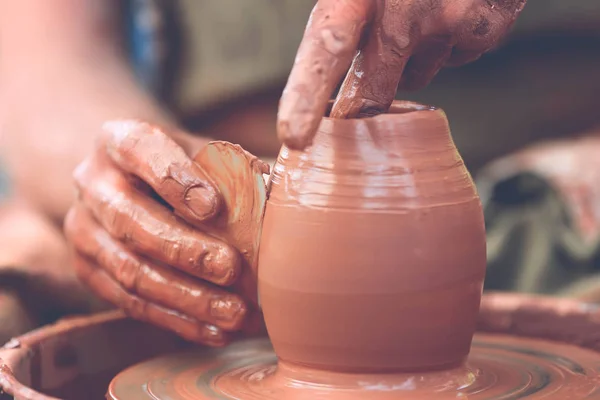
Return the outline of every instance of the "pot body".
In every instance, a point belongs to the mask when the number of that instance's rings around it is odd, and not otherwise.
[[[470,175],[455,147],[443,111],[399,101],[391,106],[390,113],[366,119],[350,120],[323,119],[312,146],[303,152],[282,148],[270,180],[270,194],[265,213],[259,255],[259,292],[269,335],[279,359],[321,369],[356,371],[414,370],[454,365],[463,361],[468,354],[475,327],[485,272],[485,231],[481,204]]]

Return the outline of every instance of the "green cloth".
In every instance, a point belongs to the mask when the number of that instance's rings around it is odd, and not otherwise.
[[[488,269],[486,278],[485,289],[576,297],[589,301],[600,302],[600,237],[596,234],[585,236],[574,220],[572,208],[561,192],[554,186],[550,180],[532,171],[522,170],[498,178],[482,173],[478,180],[478,185],[484,206],[487,234],[488,258]]]

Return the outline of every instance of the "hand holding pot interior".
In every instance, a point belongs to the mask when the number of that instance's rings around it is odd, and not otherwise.
[[[227,339],[226,332],[241,329],[248,309],[242,297],[218,286],[231,286],[241,274],[241,257],[235,248],[203,232],[203,226],[215,218],[221,207],[221,197],[206,171],[192,161],[181,147],[162,131],[146,124],[127,121],[108,123],[95,153],[81,164],[74,173],[79,198],[66,217],[65,227],[66,233],[75,250],[74,260],[78,276],[97,294],[121,308],[131,316],[175,331],[184,338],[210,345],[223,345]]]
[[[474,60],[493,47],[509,28],[525,5],[525,0],[319,0],[313,11],[298,52],[296,60],[280,104],[278,120],[278,136],[288,147],[299,149],[306,147],[311,141],[333,91],[350,68],[330,116],[342,118],[376,114],[387,111],[398,88],[410,90],[425,86],[443,66],[464,64]]]

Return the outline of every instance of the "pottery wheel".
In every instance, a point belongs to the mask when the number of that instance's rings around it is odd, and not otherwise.
[[[107,398],[119,400],[156,399],[182,400],[195,399],[238,399],[242,400],[329,399],[347,400],[370,399],[447,399],[451,398],[486,399],[569,399],[600,399],[600,353],[565,344],[501,335],[477,334],[474,339],[470,356],[465,366],[446,371],[419,373],[356,375],[348,373],[318,373],[298,367],[283,365],[277,368],[275,355],[267,339],[242,341],[220,350],[201,348],[148,360],[128,368],[115,377],[110,385]]]

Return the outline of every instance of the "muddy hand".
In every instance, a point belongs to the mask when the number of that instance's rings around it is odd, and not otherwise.
[[[319,0],[312,13],[280,104],[278,119],[278,136],[290,148],[301,149],[309,145],[334,90],[348,71],[332,113],[333,118],[346,118],[376,114],[387,111],[398,89],[412,90],[425,86],[443,66],[457,66],[474,60],[494,46],[513,23],[527,0]]]
[[[65,232],[75,251],[75,265],[79,278],[100,296],[116,305],[135,318],[147,321],[174,331],[186,339],[219,347],[227,342],[227,332],[241,329],[247,309],[244,299],[222,288],[232,285],[241,274],[241,257],[234,248],[202,232],[202,225],[216,216],[221,207],[221,197],[205,171],[195,164],[181,148],[159,129],[142,123],[127,121],[108,123],[95,153],[78,167],[74,174],[79,198],[65,219]]]

